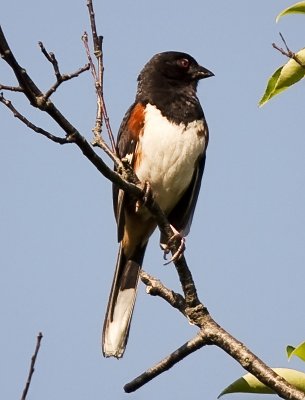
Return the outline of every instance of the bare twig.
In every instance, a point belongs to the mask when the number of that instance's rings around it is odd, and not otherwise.
[[[162,373],[169,369],[178,362],[195,351],[209,343],[199,334],[197,336],[183,345],[175,351],[154,366],[146,371],[130,382],[125,385],[124,388],[125,392],[129,393],[135,391]]]
[[[97,110],[95,126],[92,130],[94,135],[94,140],[93,145],[99,145],[97,144],[99,140],[102,140],[107,148],[108,146],[104,141],[101,136],[102,129],[103,115],[103,110],[101,98],[98,91],[98,87],[100,86],[100,76],[98,76],[95,65],[92,59],[89,46],[88,39],[88,35],[85,31],[82,38],[85,48],[86,53],[89,63],[92,76],[95,83],[95,87],[97,96]],[[110,147],[109,149],[110,153],[111,151]],[[93,26],[92,30],[95,28]],[[91,18],[91,12],[90,15]]]
[[[45,93],[44,97],[47,99],[53,94],[62,83],[69,80],[77,77],[82,73],[89,70],[91,65],[87,64],[86,65],[80,68],[76,71],[70,74],[66,74],[60,75],[60,76],[54,85]]]
[[[272,43],[273,48],[274,48],[280,52],[282,52],[280,53],[286,56],[286,57],[293,58],[294,54],[294,53],[289,50],[290,51],[287,51],[282,48],[278,46],[274,43]]]
[[[38,43],[38,44],[42,52],[49,62],[52,64],[57,81],[60,81],[61,79],[61,74],[59,70],[59,65],[54,53],[51,53],[53,52],[48,53],[43,44],[40,40]]]
[[[279,34],[285,46],[288,53],[291,53],[290,49],[289,49],[285,39],[281,32],[279,32]]]
[[[109,139],[110,141],[113,153],[117,154],[116,153],[116,149],[114,137],[110,123],[110,120],[108,115],[106,106],[103,93],[103,84],[102,77],[103,73],[99,72],[100,80],[101,83],[99,84],[98,89],[99,95],[101,99],[102,105],[103,115],[105,122]],[[101,55],[99,59],[99,71],[103,71],[104,69],[102,62],[102,49],[101,51]],[[102,45],[102,38],[100,35],[100,45]]]
[[[286,41],[281,33],[279,33],[280,36],[283,42],[286,49],[286,50],[278,46],[274,43],[272,43],[273,48],[274,48],[287,57],[292,59],[298,63],[301,67],[305,68],[305,66],[303,62],[301,61],[297,55],[297,54],[290,50],[288,46]]]
[[[103,75],[104,71],[103,58],[103,52],[102,48],[103,42],[103,36],[98,36],[96,26],[94,9],[92,0],[87,0],[87,5],[89,13],[93,43],[94,53],[97,59],[98,67],[98,71],[94,73],[94,77],[98,101],[97,102],[97,111],[96,124],[93,130],[95,138],[101,135],[102,125],[102,116],[103,116],[111,145],[112,151],[113,153],[117,153],[116,152],[115,142],[110,123],[104,98],[103,87]],[[99,145],[100,142],[95,140],[94,145],[100,146]],[[88,47],[87,52],[87,57],[90,52]]]
[[[99,82],[100,78],[98,76],[95,65],[92,59],[88,42],[88,35],[85,31],[82,38],[89,63],[91,72],[95,83],[96,92],[97,96],[97,111],[95,127],[92,130],[94,135],[94,139],[91,145],[99,147],[104,150],[109,157],[113,160],[113,155],[117,156],[116,152],[113,149],[115,149],[114,141],[111,129],[109,123],[108,137],[109,135],[112,146],[112,150],[104,140],[101,135],[102,127],[102,123],[103,117],[106,122],[108,118],[107,127],[110,119],[107,117],[109,116],[105,117],[104,109],[105,111],[103,98],[101,95],[101,91]]]
[[[102,99],[103,97],[103,92],[104,94],[103,85],[104,72],[103,57],[103,52],[102,48],[103,44],[103,36],[98,36],[97,45],[96,43],[95,50],[95,55],[97,59],[98,67],[98,82],[99,90],[101,94]],[[115,147],[115,142],[111,129],[109,119],[107,114],[106,105],[102,104],[101,110],[105,109],[105,118],[106,124],[109,124],[110,132],[109,138],[112,146],[112,150],[114,151]]]
[[[100,50],[99,43],[95,19],[95,15],[93,5],[92,0],[87,0],[87,5],[89,13],[91,29],[92,33],[93,44],[94,46],[94,51],[97,52]]]
[[[37,357],[40,347],[41,341],[43,337],[42,333],[40,331],[37,337],[36,345],[34,353],[31,359],[30,369],[29,372],[28,377],[26,382],[25,387],[22,394],[21,400],[25,400],[29,389],[31,384],[32,377],[35,370],[35,365]]]
[[[97,132],[96,130],[98,122],[98,116],[96,119],[96,125],[94,129],[93,130],[94,134],[94,138],[92,142],[92,146],[101,148],[110,158],[115,164],[121,163],[121,161],[118,157],[111,149],[105,141],[101,135],[95,133]]]
[[[25,95],[33,106],[37,108],[37,99],[42,97],[43,94],[34,83],[26,72],[26,70],[20,66],[14,56],[9,47],[5,37],[2,30],[0,25],[0,55],[4,61],[8,63],[13,70],[18,81],[20,86],[24,92]]]
[[[146,292],[153,296],[158,296],[162,298],[167,302],[173,307],[179,310],[185,316],[185,312],[186,304],[184,298],[180,294],[173,291],[164,286],[161,281],[153,277],[144,271],[142,270],[140,273],[140,277],[142,281],[146,286]]]
[[[2,103],[8,108],[12,111],[13,115],[26,125],[29,128],[37,133],[38,133],[46,137],[56,143],[63,144],[70,143],[70,141],[65,138],[58,137],[43,129],[39,127],[38,127],[32,123],[25,117],[15,108],[10,100],[5,99],[2,93],[0,95],[0,102]]]
[[[11,91],[16,92],[23,92],[24,90],[19,86],[15,87],[13,86],[9,86],[0,84],[0,91],[3,90]]]
[[[44,94],[44,97],[45,101],[53,94],[62,83],[69,80],[79,76],[82,73],[90,69],[90,65],[88,64],[80,68],[76,71],[72,73],[68,74],[61,74],[59,69],[59,65],[54,53],[50,52],[49,54],[41,41],[39,42],[38,43],[40,48],[42,52],[47,59],[52,65],[55,73],[56,81],[54,85]]]
[[[98,66],[97,75],[95,83],[97,94],[97,101],[96,122],[95,126],[93,129],[94,136],[94,140],[93,145],[99,146],[100,140],[102,139],[101,132],[102,134],[103,114],[103,105],[102,96],[99,94],[103,91],[102,90],[101,88],[103,84],[102,81],[102,75],[100,67],[101,53],[102,52],[96,52],[95,50],[95,54],[97,58],[98,62]],[[113,153],[113,144],[111,141],[112,150]]]
[[[82,41],[83,41],[87,57],[89,62],[91,73],[95,82],[97,79],[97,75],[95,66],[91,56],[88,40],[88,33],[85,31],[82,36]]]

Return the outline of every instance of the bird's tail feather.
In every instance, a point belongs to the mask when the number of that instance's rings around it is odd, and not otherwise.
[[[105,357],[109,357],[113,356],[118,358],[122,357],[127,343],[129,332],[137,291],[138,280],[145,251],[146,245],[137,250],[135,256],[130,259],[126,259],[124,253],[122,244],[120,244],[115,273],[109,298],[108,305],[104,322],[102,340],[102,352]]]

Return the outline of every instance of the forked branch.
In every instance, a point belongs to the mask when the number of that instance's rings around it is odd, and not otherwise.
[[[94,78],[97,96],[97,108],[96,123],[93,129],[94,137],[93,145],[98,146],[105,150],[105,143],[102,137],[102,123],[104,119],[109,139],[111,144],[112,152],[116,154],[115,142],[110,123],[104,98],[103,83],[104,66],[103,61],[103,51],[102,47],[103,43],[103,36],[98,36],[95,19],[95,14],[92,0],[87,0],[87,5],[89,13],[92,37],[95,56],[97,60],[97,72],[91,58],[88,43],[88,37],[86,33],[83,35],[83,39],[91,68],[93,77]]]
[[[286,50],[285,50],[274,43],[272,43],[273,48],[274,48],[287,57],[292,59],[296,61],[301,67],[305,68],[305,66],[303,62],[301,61],[296,53],[290,50],[285,39],[281,33],[279,33],[280,36],[284,44]]]

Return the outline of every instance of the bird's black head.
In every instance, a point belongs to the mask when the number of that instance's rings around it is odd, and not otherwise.
[[[159,53],[153,56],[149,62],[145,65],[138,78],[139,84],[139,89],[152,88],[159,88],[171,86],[172,87],[184,87],[191,86],[196,89],[198,81],[205,78],[215,75],[212,72],[201,66],[197,62],[193,57],[185,53],[172,51],[167,52]]]
[[[169,52],[158,53],[145,65],[138,78],[138,87],[136,101],[142,102],[143,104],[148,103],[154,105],[161,111],[162,115],[166,117],[173,122],[178,123],[182,122],[187,123],[203,117],[203,111],[196,95],[196,91],[199,80],[215,75],[213,73],[198,64],[196,60],[188,54],[180,52],[168,51]]]

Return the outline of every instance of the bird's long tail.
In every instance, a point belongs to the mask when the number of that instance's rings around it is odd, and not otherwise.
[[[137,291],[137,286],[142,263],[146,249],[146,245],[137,248],[132,257],[126,258],[122,244],[120,243],[114,278],[113,281],[104,322],[102,340],[102,352],[105,357],[109,357],[113,356],[117,358],[122,357],[127,343],[129,332]]]

